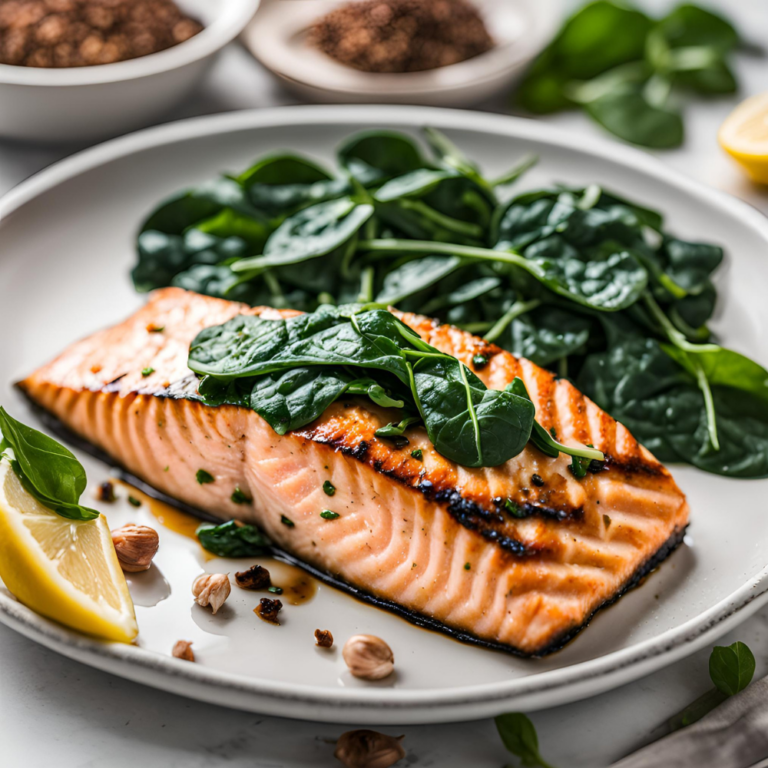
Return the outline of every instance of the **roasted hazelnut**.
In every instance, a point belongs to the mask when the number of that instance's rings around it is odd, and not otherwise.
[[[278,615],[283,606],[282,602],[278,599],[274,600],[267,598],[262,598],[259,605],[254,611],[259,617],[268,622],[275,624],[279,624]]]
[[[202,28],[199,23],[191,19],[183,19],[175,24],[171,33],[173,39],[175,43],[180,43],[186,41],[200,32]]]
[[[88,4],[83,7],[82,12],[83,20],[92,27],[101,30],[108,30],[115,23],[115,17],[111,10],[103,6],[94,4]]]
[[[337,741],[334,756],[347,768],[388,768],[403,759],[406,753],[401,744],[403,736],[393,737],[367,729],[361,729],[344,733]]]
[[[172,650],[172,656],[186,661],[195,662],[195,658],[194,653],[191,648],[192,644],[192,641],[179,640],[175,644]]]
[[[259,565],[253,565],[248,570],[240,572],[236,572],[235,577],[236,584],[241,588],[251,590],[259,590],[268,588],[271,584],[271,579],[269,571],[265,568]]]
[[[314,636],[316,641],[316,645],[323,648],[332,648],[334,640],[332,633],[328,630],[315,629]]]
[[[230,593],[231,589],[228,574],[203,574],[194,581],[192,587],[192,593],[197,604],[203,607],[210,606],[214,615],[219,609],[224,604]]]
[[[2,57],[2,61],[8,64],[15,65],[21,64],[26,57],[31,35],[28,29],[9,29],[4,33],[0,42],[0,50]]]
[[[159,537],[156,531],[148,526],[132,524],[128,524],[112,531],[112,539],[119,562],[123,570],[127,572],[138,572],[147,570],[151,565],[153,559],[159,549]]]
[[[353,636],[346,642],[342,651],[343,657],[352,675],[361,679],[372,680],[382,679],[390,675],[394,669],[394,656],[390,647],[381,639],[375,636],[362,634]]]

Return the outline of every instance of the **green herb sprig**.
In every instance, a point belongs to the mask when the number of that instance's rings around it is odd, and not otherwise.
[[[520,758],[523,766],[534,768],[554,768],[546,762],[540,754],[537,734],[534,725],[526,715],[521,713],[506,713],[495,718],[496,727],[504,745],[510,753]]]
[[[713,12],[692,4],[681,4],[660,20],[655,20],[631,5],[607,0],[596,0],[576,11],[564,24],[552,42],[537,58],[519,87],[516,98],[524,108],[539,114],[580,107],[592,118],[610,132],[628,142],[657,149],[679,146],[684,140],[683,118],[677,106],[682,93],[691,93],[706,97],[730,94],[737,90],[737,83],[729,63],[730,56],[739,44],[737,32],[728,21]]]
[[[26,490],[40,503],[63,517],[74,520],[90,520],[99,517],[99,512],[78,503],[88,483],[84,468],[73,454],[54,439],[14,419],[0,405],[0,430],[2,437],[0,444],[0,456],[9,461],[13,470]],[[8,454],[9,449],[13,452],[12,456]]]

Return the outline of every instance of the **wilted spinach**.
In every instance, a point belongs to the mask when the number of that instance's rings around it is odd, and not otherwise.
[[[239,176],[223,177],[170,200],[149,217],[139,237],[139,261],[133,275],[139,290],[169,285],[249,303],[318,312],[311,323],[329,322],[328,335],[350,333],[326,310],[356,302],[375,302],[437,317],[572,379],[603,408],[627,425],[663,461],[687,461],[705,470],[737,477],[768,476],[768,456],[765,369],[714,344],[707,325],[718,300],[712,277],[724,257],[719,245],[682,240],[667,231],[661,214],[594,185],[537,189],[499,199],[500,190],[533,164],[528,156],[492,181],[440,131],[424,130],[433,158],[412,137],[391,131],[369,131],[350,137],[339,149],[337,175],[293,154],[268,155]],[[397,345],[370,376],[341,354],[323,373],[303,361],[309,345],[283,368],[248,373],[262,378],[258,388],[218,371],[200,385],[208,401],[241,402],[291,429],[345,393],[363,393],[380,404],[395,400],[418,413]],[[601,66],[628,66],[638,72],[633,59],[623,59],[629,47],[633,56],[660,33],[640,11],[600,1],[578,16],[546,57],[549,67],[570,67],[595,90]],[[694,49],[713,45],[724,51],[735,39],[717,18],[682,5],[663,24],[663,36],[678,62],[695,60]],[[251,317],[239,330],[249,355],[259,321]],[[548,88],[546,70],[540,70],[539,93]],[[542,451],[560,452],[542,438],[537,444]],[[590,465],[573,462],[576,474]]]
[[[197,538],[204,549],[219,557],[233,558],[262,556],[268,553],[271,542],[258,528],[232,520],[218,525],[204,524],[199,526],[196,531]]]
[[[738,35],[731,24],[713,12],[692,4],[682,4],[659,20],[654,20],[636,8],[610,0],[596,0],[579,9],[566,21],[558,34],[532,65],[518,90],[517,99],[524,108],[537,113],[547,113],[580,106],[597,122],[612,133],[629,142],[654,148],[674,147],[682,143],[684,136],[682,115],[672,105],[677,91],[707,95],[730,94],[738,89],[728,59],[739,43]]]
[[[213,405],[229,402],[254,409],[280,434],[302,427],[320,417],[329,405],[345,393],[367,396],[379,406],[405,409],[411,414],[377,431],[379,437],[400,438],[409,426],[422,421],[436,450],[449,459],[469,467],[496,466],[519,454],[531,437],[536,410],[525,392],[488,390],[478,377],[458,360],[433,348],[393,315],[377,306],[353,305],[334,307],[327,305],[312,313],[281,320],[268,320],[242,315],[200,333],[190,347],[189,367],[203,378],[198,389],[203,401]],[[574,455],[581,450],[556,444],[550,437],[550,449]],[[595,450],[589,455],[602,458]]]

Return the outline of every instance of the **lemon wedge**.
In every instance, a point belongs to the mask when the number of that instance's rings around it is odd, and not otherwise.
[[[744,168],[752,179],[760,183],[768,184],[768,92],[747,99],[734,110],[721,126],[718,136],[720,146]]]
[[[77,521],[63,518],[42,505],[26,491],[6,458],[0,461],[0,576],[9,590],[23,603],[43,615],[82,632],[113,641],[130,642],[138,632],[132,601],[114,550],[109,528],[103,515],[89,521]]]

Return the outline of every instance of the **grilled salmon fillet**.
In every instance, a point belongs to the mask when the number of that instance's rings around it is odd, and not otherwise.
[[[397,314],[429,343],[465,362],[489,387],[501,389],[520,375],[535,405],[538,421],[567,444],[592,444],[607,455],[604,468],[578,480],[569,470],[570,457],[548,458],[531,445],[504,466],[469,470],[437,454],[421,427],[409,431],[410,444],[400,449],[373,434],[399,414],[358,398],[340,399],[312,424],[279,437],[254,411],[229,405],[213,407],[183,397],[197,385],[186,364],[190,342],[200,330],[246,313],[274,319],[296,313],[242,305],[170,288],[154,292],[146,306],[120,324],[78,342],[18,384],[32,400],[150,486],[221,519],[235,518],[259,525],[278,546],[312,567],[425,625],[449,631],[456,636],[527,655],[540,655],[559,647],[585,625],[596,610],[617,598],[679,543],[688,521],[688,503],[668,471],[619,424],[567,382],[468,333],[410,314]],[[214,482],[201,485],[195,479],[200,468],[214,476]],[[253,501],[237,505],[231,497],[237,487]],[[473,356],[480,353],[489,360],[479,371],[473,365]],[[341,516],[330,522],[318,514],[327,507]],[[332,498],[322,491],[326,479],[337,489]],[[423,451],[422,462],[410,455],[417,447]]]

